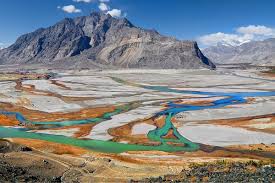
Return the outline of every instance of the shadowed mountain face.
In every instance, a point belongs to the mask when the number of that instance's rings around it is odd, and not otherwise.
[[[203,67],[214,68],[214,64],[209,61],[201,52],[195,42],[189,41],[180,41],[173,38],[162,36],[157,32],[136,27],[126,19],[117,19],[105,14],[96,12],[88,16],[79,17],[74,19],[65,19],[50,27],[39,29],[34,32],[20,36],[15,43],[9,47],[0,51],[0,60],[1,64],[41,64],[62,65],[70,67],[116,68],[199,68]]]
[[[219,44],[216,46],[210,47],[203,50],[203,53],[215,63],[225,64],[236,63],[249,63],[253,65],[263,65],[274,66],[275,64],[275,38],[271,38],[263,41],[254,41],[240,45],[241,46],[232,46]]]

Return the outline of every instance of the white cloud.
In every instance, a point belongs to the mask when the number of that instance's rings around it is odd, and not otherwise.
[[[10,44],[1,43],[0,41],[0,50],[8,47],[9,45]]]
[[[275,34],[275,30],[271,28],[264,26],[258,25],[254,26],[256,25],[248,25],[250,26],[242,27],[237,28],[237,32],[243,34],[254,34],[259,35],[270,36]]]
[[[113,9],[109,11],[107,11],[107,14],[109,14],[113,17],[121,17],[122,11],[118,9]]]
[[[218,43],[227,44],[234,46],[242,44],[250,41],[253,37],[252,35],[244,34],[246,35],[228,34],[220,32],[217,33],[215,33],[202,36],[198,38],[198,41],[202,44],[206,46],[212,46],[218,44]]]
[[[72,0],[75,2],[80,2],[89,3],[93,1],[94,0]]]
[[[98,8],[102,11],[106,13],[107,14],[111,15],[113,17],[119,17],[117,18],[124,16],[124,18],[127,14],[124,12],[123,14],[122,11],[119,9],[111,9],[109,5],[108,7],[108,2],[110,2],[110,0],[98,0],[99,2]]]
[[[109,10],[109,6],[108,5],[104,3],[100,3],[98,7],[101,11],[108,11]]]
[[[235,46],[243,44],[251,41],[262,40],[272,37],[275,37],[275,29],[260,25],[248,25],[250,26],[241,27],[237,28],[235,33],[229,34],[220,32],[204,35],[198,38],[197,41],[203,46],[214,46],[218,44],[219,43]]]
[[[59,6],[56,8],[60,9],[61,8],[64,12],[71,13],[80,13],[81,11],[81,9],[77,9],[74,5],[66,5],[68,6],[63,6],[62,8]]]

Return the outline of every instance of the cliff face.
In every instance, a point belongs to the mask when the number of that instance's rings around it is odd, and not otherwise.
[[[50,27],[36,30],[37,31],[20,36],[15,43],[9,47],[0,51],[0,60],[2,64],[28,64],[37,63],[52,64],[69,62],[69,65],[80,65],[90,67],[101,67],[136,68],[197,68],[204,67],[213,68],[215,67],[201,52],[195,42],[189,41],[180,41],[173,38],[162,36],[158,32],[150,30],[146,30],[135,26],[126,19],[117,19],[105,14],[96,12],[88,16],[78,17],[74,19],[65,19]]]

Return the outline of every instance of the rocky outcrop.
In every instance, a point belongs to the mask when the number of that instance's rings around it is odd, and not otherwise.
[[[263,41],[254,41],[237,46],[234,46],[219,44],[216,46],[210,47],[203,50],[203,53],[214,62],[216,63],[223,64],[229,64],[248,63],[252,65],[261,65],[274,66],[275,64],[275,38],[271,38]]]
[[[153,183],[170,182],[251,182],[255,183],[266,182],[273,182],[275,178],[274,173],[275,173],[275,169],[274,165],[270,164],[261,164],[261,162],[251,161],[245,163],[239,162],[230,162],[220,161],[215,164],[211,163],[195,164],[187,170],[183,170],[177,175],[166,175],[162,177],[154,178],[147,178],[140,181],[131,180],[130,183],[148,183],[155,182]]]
[[[121,19],[114,18],[109,15],[95,12],[88,16],[78,17],[74,19],[67,18],[60,22],[48,28],[39,29],[34,32],[19,37],[15,43],[9,47],[0,51],[1,64],[31,64],[35,63],[52,64],[59,64],[63,63],[64,66],[72,66],[108,68],[112,67],[121,68],[198,68],[202,67],[215,68],[214,64],[209,61],[201,52],[195,42],[189,41],[182,41],[160,35],[158,32],[151,30],[146,30],[135,26],[125,18]]]

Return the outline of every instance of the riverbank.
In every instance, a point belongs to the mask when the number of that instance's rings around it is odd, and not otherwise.
[[[44,146],[40,146],[38,141],[28,143],[35,146],[35,148],[30,148],[26,146],[5,140],[0,140],[0,182],[56,182],[71,183],[94,182],[171,182],[172,180],[182,182],[200,182],[204,181],[217,182],[232,182],[236,181],[251,182],[262,182],[262,180],[266,180],[270,182],[274,181],[274,159],[253,159],[241,157],[227,157],[222,158],[219,156],[207,157],[198,153],[196,157],[191,153],[185,157],[162,152],[133,152],[128,156],[125,154],[117,155],[91,152],[70,146],[47,144],[47,148]],[[49,152],[50,149],[55,149],[54,153]],[[22,140],[17,142],[25,143]],[[224,152],[222,156],[227,156]]]

